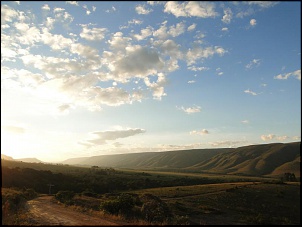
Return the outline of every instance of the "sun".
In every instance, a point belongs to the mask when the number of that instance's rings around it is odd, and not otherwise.
[[[14,158],[20,158],[27,154],[30,150],[30,145],[26,140],[26,135],[23,131],[22,133],[21,127],[18,132],[18,127],[10,126],[1,126],[1,153],[11,157]]]

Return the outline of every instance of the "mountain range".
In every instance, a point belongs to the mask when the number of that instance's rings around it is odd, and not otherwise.
[[[294,173],[296,176],[300,176],[300,142],[295,142],[291,143],[277,143],[253,145],[234,148],[200,149],[157,152],[134,153],[105,155],[67,159],[61,164],[95,166],[104,167],[137,169],[170,171],[189,172],[196,172],[243,175],[260,176],[281,176],[286,172]]]

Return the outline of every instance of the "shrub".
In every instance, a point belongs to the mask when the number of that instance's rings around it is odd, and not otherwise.
[[[132,195],[124,193],[123,193],[115,199],[103,202],[100,207],[101,207],[102,210],[111,214],[115,214],[115,215],[119,214],[123,216],[128,217],[132,215],[132,209],[134,208],[135,204],[135,199]]]
[[[55,196],[56,199],[62,203],[69,205],[73,204],[72,203],[72,200],[75,195],[76,194],[72,191],[59,191]]]
[[[169,209],[168,205],[159,198],[158,197],[151,194],[144,194],[141,198],[142,202],[143,200],[143,205],[141,209],[142,215],[146,221],[156,224],[162,223],[169,222],[172,216],[170,209]]]

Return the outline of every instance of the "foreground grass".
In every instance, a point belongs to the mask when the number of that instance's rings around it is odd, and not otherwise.
[[[275,184],[259,182],[252,183],[250,182],[242,182],[238,183],[229,183],[187,186],[151,189],[137,190],[132,193],[151,193],[157,196],[167,203],[175,215],[188,217],[189,224],[195,224],[199,225],[208,224],[249,224],[253,225],[268,224],[289,224],[296,225],[300,224],[300,184]]]

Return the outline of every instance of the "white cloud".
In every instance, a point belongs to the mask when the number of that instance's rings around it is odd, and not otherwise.
[[[135,7],[136,12],[139,14],[147,15],[148,14],[154,10],[150,9],[146,9],[145,6],[141,5],[139,5]]]
[[[215,54],[217,54],[221,56],[228,52],[221,47],[215,46],[214,48],[209,46],[209,47],[204,48],[200,47],[196,46],[198,47],[193,47],[193,48],[188,50],[186,54],[186,59],[188,67],[189,66],[196,63],[196,61],[200,59],[204,59],[212,57]]]
[[[300,141],[301,140],[301,136],[296,136],[292,137],[292,139]]]
[[[277,136],[273,134],[269,134],[267,135],[261,135],[261,139],[264,141],[271,140],[275,138]]]
[[[76,1],[66,1],[66,4],[71,4],[72,5],[79,6],[78,2]]]
[[[301,70],[300,69],[293,72],[282,74],[280,74],[274,77],[274,79],[285,80],[289,78],[290,77],[294,77],[299,80],[301,80]]]
[[[224,15],[222,19],[221,18],[222,22],[223,22],[227,24],[229,24],[231,22],[233,14],[231,9],[229,8],[225,9],[224,10]]]
[[[179,22],[181,23],[177,23],[176,26],[170,26],[168,33],[170,35],[173,37],[176,37],[184,33],[185,31],[185,26],[184,22]]]
[[[123,33],[121,32],[116,32],[111,38],[111,40],[108,40],[109,46],[109,48],[114,50],[115,51],[125,51],[125,50],[127,46],[131,46],[130,41],[132,41],[133,40],[129,37],[123,37]]]
[[[279,3],[275,1],[246,1],[248,2],[244,2],[247,3],[249,5],[256,5],[262,8],[267,8],[275,6],[275,5]]]
[[[57,7],[55,8],[54,8],[53,12],[56,13],[66,11],[64,10],[66,9]]]
[[[196,23],[194,23],[188,27],[187,30],[187,31],[191,31],[195,30],[196,26]]]
[[[197,81],[191,80],[187,82],[190,84],[195,83]]]
[[[186,2],[179,4],[178,2],[170,1],[165,4],[165,7],[164,12],[173,14],[174,16],[179,17],[192,17],[192,16],[204,18],[213,17],[217,16],[218,14],[215,10],[215,4],[211,2],[202,2],[192,1]]]
[[[283,141],[289,139],[289,136],[285,136],[287,135],[283,136],[277,136],[276,139],[280,141]]]
[[[228,31],[228,29],[229,28],[225,27],[220,30],[224,31]]]
[[[152,35],[152,29],[151,27],[147,27],[147,28],[141,30],[140,33],[141,34],[135,34],[134,37],[139,41],[144,39]]]
[[[134,128],[136,129],[128,128],[123,130],[107,131],[100,131],[92,132],[91,134],[96,138],[83,141],[80,142],[81,144],[89,146],[93,146],[106,144],[109,141],[113,141],[119,139],[133,136],[138,134],[145,133],[145,131],[144,129]]]
[[[107,10],[104,12],[109,13],[117,11],[116,10],[116,9],[113,5],[110,10]]]
[[[156,51],[148,48],[137,45],[132,47],[130,46],[126,47],[126,55],[119,58],[114,62],[112,62],[113,68],[112,73],[114,74],[117,81],[125,82],[128,78],[135,77],[144,77],[148,75],[153,75],[158,73],[164,66],[164,62],[160,58]]]
[[[200,106],[196,106],[194,107],[190,107],[186,108],[182,107],[178,108],[177,106],[177,108],[184,111],[184,112],[188,114],[197,113],[201,111],[201,107]]]
[[[161,39],[167,39],[168,35],[167,31],[166,22],[165,24],[166,20],[164,23],[162,23],[161,27],[153,32],[153,36],[158,38]]]
[[[42,10],[50,11],[50,6],[49,8],[48,4],[44,4],[42,7]]]
[[[245,93],[250,94],[254,96],[258,95],[260,93],[256,94],[258,93],[252,91],[249,89],[248,89],[244,91]]]
[[[245,124],[249,124],[249,120],[242,120],[241,123]]]
[[[248,69],[253,69],[251,68],[258,67],[260,64],[260,59],[254,59],[248,63],[245,67]]]
[[[88,8],[87,5],[83,5],[83,7],[86,11],[86,14],[89,15],[91,14],[91,12]]]
[[[147,87],[149,87],[153,92],[153,98],[159,100],[164,96],[166,96],[166,93],[164,91],[164,86],[166,83],[166,79],[164,74],[162,73],[160,73],[157,75],[158,77],[156,82],[150,82],[150,81],[149,77],[145,77],[144,80],[145,83]]]
[[[7,22],[11,22],[14,17],[15,19],[18,15],[18,12],[15,10],[6,5],[1,4],[1,24],[5,24]]]
[[[253,27],[256,26],[257,22],[255,19],[251,19],[250,21],[250,25]]]
[[[198,131],[194,130],[190,132],[190,135],[196,135],[194,134],[199,135],[204,135],[209,134],[208,130],[204,129],[200,130],[202,131]]]
[[[226,147],[226,146],[230,148],[247,141],[217,141],[215,142],[209,142],[210,145],[214,147]]]
[[[148,4],[154,6],[154,5],[165,4],[165,2],[161,1],[147,1]]]
[[[203,67],[189,66],[188,69],[192,71],[205,71],[210,69],[207,67]]]
[[[105,28],[94,28],[90,29],[86,27],[88,26],[83,26],[83,29],[81,33],[80,32],[80,37],[81,37],[87,40],[92,41],[99,41],[105,38],[105,32],[108,30]]]

